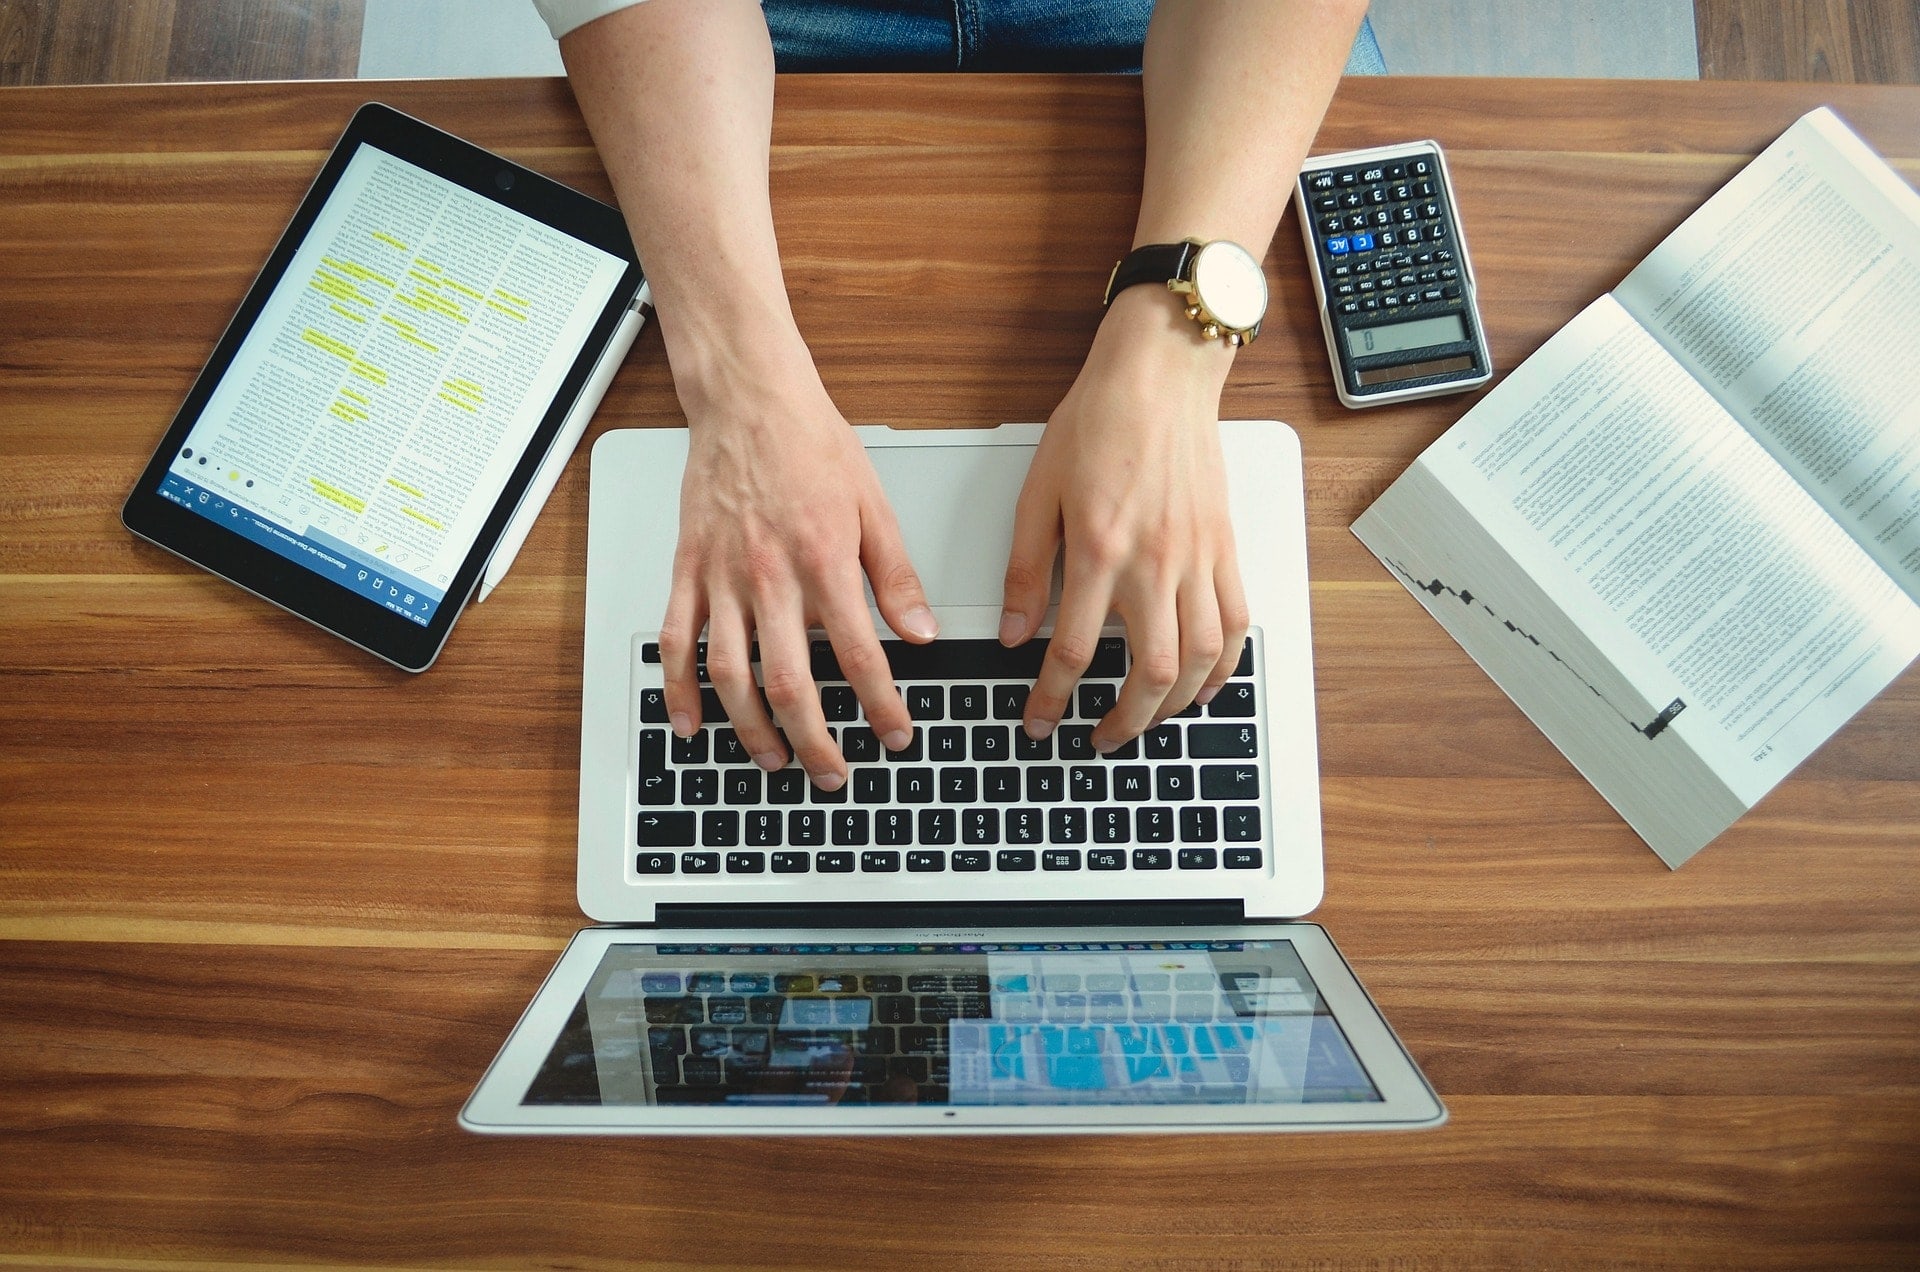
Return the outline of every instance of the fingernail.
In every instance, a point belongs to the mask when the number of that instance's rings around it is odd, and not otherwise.
[[[690,715],[682,712],[672,714],[671,721],[672,730],[679,736],[685,738],[692,736],[694,729]]]
[[[778,753],[772,752],[762,752],[753,757],[755,764],[768,772],[777,771],[785,765],[785,758]]]
[[[937,636],[939,629],[937,620],[931,610],[924,606],[919,606],[907,612],[903,617],[903,623],[906,629],[906,634],[931,639]]]
[[[1211,702],[1218,694],[1220,686],[1202,688],[1200,693],[1196,695],[1195,701],[1196,705],[1205,706]]]
[[[1014,645],[1025,635],[1026,623],[1024,615],[1014,611],[1004,611],[999,631],[999,640],[1004,645]]]
[[[1042,720],[1027,721],[1026,727],[1028,736],[1036,741],[1048,738],[1053,732],[1056,726],[1054,722]]]
[[[883,736],[881,740],[886,749],[890,751],[898,751],[906,748],[912,742],[912,731],[908,729],[896,729]]]
[[[818,773],[810,773],[809,778],[813,785],[823,791],[831,792],[839,789],[844,784],[845,778],[837,772],[827,771]]]

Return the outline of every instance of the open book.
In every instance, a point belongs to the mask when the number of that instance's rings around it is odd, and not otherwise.
[[[1646,258],[1613,293],[1591,304],[1428,449],[1353,526],[1355,532],[1671,867],[1679,865],[1730,825],[1897,676],[1920,650],[1920,197],[1827,108],[1805,115]]]

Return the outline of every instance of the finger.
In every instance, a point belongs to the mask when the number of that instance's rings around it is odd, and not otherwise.
[[[896,684],[885,650],[874,630],[856,579],[849,577],[823,605],[821,619],[842,673],[858,697],[870,727],[888,750],[900,750],[911,741],[913,723]]]
[[[681,737],[690,737],[702,722],[697,667],[698,640],[706,619],[701,590],[693,574],[676,571],[668,604],[659,634],[665,701],[674,732]]]
[[[1059,613],[1039,674],[1026,702],[1025,725],[1029,736],[1037,739],[1049,736],[1067,710],[1070,695],[1094,657],[1111,604],[1111,595],[1106,576],[1092,573],[1085,579],[1070,578],[1064,587]]]
[[[1215,568],[1214,587],[1222,630],[1222,647],[1219,657],[1194,700],[1204,706],[1210,702],[1232,675],[1242,652],[1250,625],[1250,616],[1236,559],[1230,556]]]
[[[807,626],[797,601],[760,609],[757,614],[763,688],[767,702],[801,765],[807,770],[810,781],[824,790],[837,790],[846,780],[845,762],[826,724],[812,673]]]
[[[771,772],[784,766],[788,753],[765,709],[753,673],[748,620],[733,601],[716,597],[711,603],[712,616],[708,626],[708,675],[728,714],[729,721],[741,743],[758,766]]]
[[[1148,728],[1189,707],[1223,658],[1222,620],[1211,577],[1204,577],[1197,582],[1191,580],[1181,589],[1177,603],[1180,675],[1148,723]]]
[[[861,564],[872,587],[877,608],[892,630],[903,638],[920,644],[938,636],[938,623],[926,599],[924,588],[905,548],[895,516],[883,497],[877,496],[861,507]]]
[[[1042,625],[1050,597],[1053,568],[1060,544],[1060,512],[1058,501],[1048,493],[1023,493],[1016,506],[1011,550],[1003,584],[1003,613],[999,638],[1003,645],[1015,646],[1029,639]]]
[[[1121,616],[1126,626],[1131,664],[1114,706],[1095,728],[1091,741],[1096,751],[1103,755],[1138,736],[1156,717],[1181,673],[1180,638],[1173,595],[1163,595],[1122,607]]]

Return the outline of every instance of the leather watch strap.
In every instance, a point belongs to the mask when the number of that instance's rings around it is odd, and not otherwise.
[[[1171,280],[1183,277],[1198,246],[1188,240],[1176,243],[1144,245],[1135,249],[1116,265],[1110,277],[1103,304],[1109,306],[1120,292],[1134,285],[1149,282],[1164,285]]]

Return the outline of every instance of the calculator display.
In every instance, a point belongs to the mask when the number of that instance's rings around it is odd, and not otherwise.
[[[1465,321],[1458,313],[1389,325],[1347,330],[1346,335],[1349,352],[1356,358],[1465,341],[1470,338]]]

